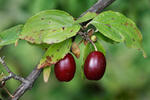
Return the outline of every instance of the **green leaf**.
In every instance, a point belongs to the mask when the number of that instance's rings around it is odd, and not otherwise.
[[[86,14],[75,21],[75,23],[81,23],[89,20],[92,19],[97,16],[97,14],[93,12],[87,12]]]
[[[0,46],[3,46],[15,43],[16,40],[19,39],[19,35],[21,32],[23,25],[18,25],[16,26],[15,26],[0,33]]]
[[[115,43],[119,43],[105,36],[101,33],[100,32],[96,32],[96,33],[93,34],[97,36],[96,37],[100,40],[102,40],[108,43],[114,44]]]
[[[80,27],[80,25],[79,24],[75,24],[75,22],[72,16],[71,16],[67,13],[63,11],[55,10],[47,10],[39,13],[34,16],[33,16],[28,20],[24,26],[23,30],[20,36],[20,38],[28,41],[32,43],[41,44],[41,43],[45,43],[49,44],[62,42],[63,41],[75,35],[79,31]]]
[[[108,11],[104,12],[95,17],[91,22],[91,24],[93,24],[99,31],[100,32],[105,36],[108,38],[109,38],[117,42],[124,42],[126,45],[128,47],[141,49],[143,51],[141,44],[143,43],[141,43],[142,41],[142,37],[141,33],[134,22],[120,13],[111,11]]]
[[[43,57],[40,61],[40,65],[39,63],[38,68],[42,68],[48,66],[52,66],[50,65],[54,64],[64,57],[70,50],[72,42],[72,39],[68,39],[60,43],[50,45],[50,46],[46,52],[45,53]]]
[[[43,78],[45,83],[47,83],[50,76],[51,71],[51,67],[45,67],[43,71]]]

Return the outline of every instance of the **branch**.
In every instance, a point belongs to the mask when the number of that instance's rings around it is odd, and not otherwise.
[[[14,98],[11,99],[14,100],[18,100],[27,90],[31,89],[35,81],[39,76],[42,71],[42,69],[37,69],[37,67],[35,67],[35,69],[25,78],[30,81],[27,83],[22,83],[16,90],[14,94],[13,93]]]
[[[0,62],[9,74],[9,76],[5,76],[1,81],[2,82],[4,82],[12,78],[21,82],[22,83],[18,88],[16,91],[11,97],[14,97],[9,99],[14,100],[18,100],[28,89],[32,88],[33,85],[35,81],[38,77],[42,71],[42,69],[37,69],[37,66],[26,78],[25,80],[23,77],[21,77],[16,75],[11,71],[7,65],[4,60],[4,56],[2,59],[0,56]],[[8,91],[7,93],[9,93]]]
[[[116,0],[98,0],[94,5],[82,14],[81,14],[80,18],[81,17],[87,13],[88,12],[94,12],[98,14],[103,11],[104,7],[105,8],[115,1]]]
[[[7,79],[6,77],[6,80],[12,78],[13,78],[22,82],[22,84],[18,87],[13,95],[14,98],[9,99],[11,100],[18,100],[27,90],[31,89],[34,83],[41,73],[42,71],[42,69],[37,69],[37,67],[35,67],[35,68],[25,79],[16,75],[12,72],[11,72],[7,66],[5,65],[7,64],[2,63],[5,68],[7,71],[8,72],[10,73],[10,77],[9,75]],[[93,12],[100,13],[102,10],[116,0],[98,0],[98,2],[96,3],[89,9],[80,16],[80,17],[87,13],[88,12]]]
[[[1,58],[0,56],[0,62],[9,74],[9,76],[3,78],[2,81],[4,81],[4,82],[12,78],[15,78],[13,79],[18,80],[23,83],[26,83],[27,79],[26,81],[23,77],[18,76],[12,72],[6,64],[4,60],[3,61],[4,57]]]

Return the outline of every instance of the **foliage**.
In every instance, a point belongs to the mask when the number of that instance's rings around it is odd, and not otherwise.
[[[15,41],[19,39],[19,35],[21,32],[23,25],[18,25],[16,26],[11,28],[7,30],[0,33],[0,46],[3,46],[11,44],[17,42]]]
[[[20,36],[18,36],[22,39],[24,39],[32,43],[41,44],[41,43],[45,43],[49,44],[58,43],[67,39],[73,36],[79,31],[80,27],[78,24],[74,24],[74,21],[72,16],[71,16],[67,13],[62,11],[56,10],[46,10],[48,11],[43,11],[30,18],[25,24]]]
[[[89,23],[94,25],[99,31],[100,32],[109,39],[110,39],[116,42],[125,42],[125,44],[129,47],[134,47],[140,49],[142,49],[141,43],[142,41],[142,36],[140,32],[133,21],[132,21],[121,14],[117,12],[108,11],[101,13],[97,17],[95,13],[88,13],[81,17],[75,22],[72,16],[65,12],[57,10],[46,10],[48,11],[43,11],[33,16],[27,21],[22,30],[21,32],[19,28],[23,26],[17,26],[1,33],[1,37],[2,41],[1,42],[1,46],[3,46],[14,42],[19,38],[27,41],[31,43],[38,44],[46,43],[47,44],[52,44],[48,49],[47,51],[40,62],[40,63],[37,68],[42,68],[54,64],[59,60],[65,56],[69,51],[71,46],[71,42],[70,42],[65,39],[67,39],[76,35],[80,28],[79,22],[80,23],[89,20],[92,18],[95,18]],[[98,39],[95,44],[97,47],[99,51],[103,51],[104,53],[104,50]],[[85,50],[86,51],[85,55],[89,54],[89,53],[94,50],[90,50],[90,49],[92,45],[87,44]],[[12,36],[11,35],[15,37],[13,38],[9,38]],[[66,40],[67,41],[66,42],[62,42],[62,41]],[[19,30],[19,36],[17,30]],[[11,33],[17,33],[14,35]],[[6,39],[8,41],[5,43]],[[55,45],[54,43],[59,43]],[[60,57],[57,56],[59,55]]]
[[[69,51],[71,47],[72,41],[73,40],[70,39],[66,40],[60,43],[50,45],[50,47],[48,48],[40,62],[40,65],[39,63],[38,68],[42,68],[46,66],[52,66],[50,65],[54,64],[64,57]]]
[[[63,97],[60,99],[71,99],[76,97],[79,99],[94,99],[98,98],[107,99],[111,99],[115,98],[116,100],[122,97],[129,98],[141,98],[144,96],[148,98],[149,85],[146,85],[150,82],[147,80],[149,73],[149,67],[147,67],[149,64],[149,58],[144,60],[141,56],[134,51],[126,49],[122,44],[117,44],[111,37],[113,43],[115,43],[113,46],[104,42],[99,38],[98,40],[102,44],[106,44],[104,46],[106,50],[106,55],[109,62],[107,66],[109,67],[103,80],[97,83],[93,82],[90,83],[88,82],[83,83],[83,81],[80,77],[80,72],[76,75],[74,80],[69,84],[70,86],[63,84],[57,83],[52,74],[50,82],[49,80],[50,86],[49,84],[43,85],[41,81],[36,82],[34,89],[27,93],[22,99],[28,98],[29,94],[34,94],[37,96],[30,96],[33,99],[38,99],[36,100],[52,98],[55,99],[59,99],[59,97]],[[36,0],[31,2],[27,1],[23,1],[20,4],[24,9],[20,12],[16,10],[17,14],[15,15],[22,15],[25,17],[21,17],[23,21],[19,20],[19,18],[15,18],[11,19],[6,16],[2,22],[2,23],[6,23],[9,21],[5,28],[17,23],[18,24],[24,22],[27,17],[31,16],[30,12],[34,13],[43,10],[45,10],[50,7],[65,10],[75,16],[78,16],[91,5],[94,1],[87,7],[88,2],[86,2],[88,0],[83,0],[84,2],[76,2],[79,0],[69,0],[69,4],[61,3],[57,0],[53,2],[53,6],[46,6],[48,1],[50,2],[52,0]],[[124,1],[118,0],[108,9],[121,12],[135,21],[142,32],[143,36],[143,45],[149,56],[149,41],[148,37],[149,29],[149,10],[148,1],[144,0],[136,3],[136,0],[131,0]],[[39,60],[40,56],[42,50],[36,51],[37,47],[32,47],[28,44],[23,42],[19,42],[19,47],[14,48],[12,45],[3,48],[0,55],[13,56],[7,58],[9,62],[13,69],[20,74],[22,73],[23,75],[29,73],[34,66],[30,66],[34,64],[35,66]],[[97,86],[103,88],[98,91],[103,91],[103,95],[98,95],[102,92],[98,92],[94,96],[95,90],[88,88],[91,83],[93,88],[93,86]],[[28,48],[32,50],[28,52],[28,55],[33,55],[36,59],[35,61],[25,55],[20,56],[21,52],[25,52]],[[10,89],[15,86],[15,83],[11,84],[12,80],[8,86]],[[99,30],[104,38],[109,38]],[[141,40],[138,40],[139,37],[130,36],[136,38],[139,44]],[[19,49],[20,45],[25,46],[26,49],[20,48]],[[32,61],[25,63],[27,58]],[[131,93],[127,93],[125,89],[130,90]],[[4,2],[8,5],[12,4],[10,2]],[[70,92],[74,95],[67,96]],[[80,93],[83,96],[77,97]],[[78,67],[78,71],[81,71],[80,67]],[[13,63],[14,59],[18,62]],[[27,11],[29,15],[25,16]],[[40,93],[43,89],[43,95]],[[132,10],[133,4],[135,9]],[[18,4],[14,3],[14,5],[19,5],[19,2]],[[27,66],[21,68],[19,66]],[[84,9],[80,9],[84,7],[82,6],[86,7]],[[22,9],[19,7],[15,9]],[[118,8],[118,4],[121,6]],[[13,15],[9,16],[13,18]],[[5,21],[5,18],[9,20]],[[17,65],[18,67],[12,67]],[[93,90],[93,93],[89,92]],[[130,41],[129,44],[131,43],[133,41]],[[144,76],[145,78],[140,79]],[[3,24],[3,28],[4,26],[6,24]],[[21,61],[22,57],[24,59]],[[89,89],[87,91],[84,89]],[[143,92],[142,94],[141,89]],[[8,14],[8,12],[5,13]],[[124,42],[124,40],[121,41]],[[59,84],[59,86],[56,85]],[[59,87],[59,92],[58,90]]]
[[[104,12],[99,15],[92,20],[91,23],[92,24],[105,36],[110,39],[115,41],[116,42],[124,42],[128,48],[129,47],[140,49],[143,51],[142,47],[141,43],[142,45],[142,36],[140,31],[132,20],[127,18],[123,15],[117,12],[109,11],[105,11],[107,12]]]

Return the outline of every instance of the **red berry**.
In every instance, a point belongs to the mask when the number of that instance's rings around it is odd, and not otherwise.
[[[55,64],[55,68],[54,69],[56,77],[59,81],[64,81],[68,82],[68,81],[72,80],[72,79],[74,76],[76,68],[76,64],[74,59],[72,55],[68,53],[66,56]]]
[[[105,57],[102,52],[96,51],[94,51],[90,53],[87,57],[85,61],[84,68],[84,73],[87,79],[92,80],[99,80],[104,74],[106,66],[106,61]]]

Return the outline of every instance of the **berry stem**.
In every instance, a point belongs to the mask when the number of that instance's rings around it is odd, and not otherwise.
[[[14,96],[9,92],[7,88],[3,87],[3,88],[6,92],[11,98],[14,98]]]
[[[87,39],[90,43],[91,41],[91,43],[93,46],[95,50],[95,51],[99,51],[98,50],[96,46],[92,40],[88,37]]]
[[[99,51],[98,50],[96,46],[93,41],[92,41],[88,35],[89,34],[87,34],[83,32],[78,32],[79,35],[84,39],[90,42],[94,47],[95,51]]]

